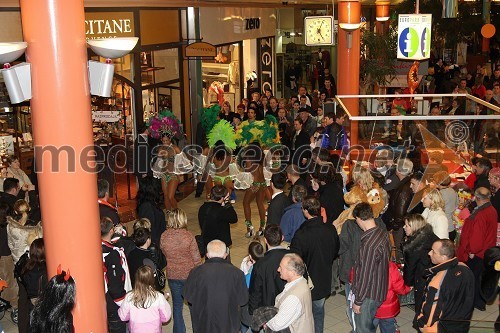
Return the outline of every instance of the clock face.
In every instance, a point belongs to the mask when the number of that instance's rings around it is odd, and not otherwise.
[[[332,45],[334,40],[333,23],[333,17],[329,16],[315,16],[311,17],[306,17],[304,20],[305,40],[305,44],[309,46],[320,45]]]

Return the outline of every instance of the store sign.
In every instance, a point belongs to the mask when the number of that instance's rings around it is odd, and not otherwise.
[[[121,111],[93,111],[92,114],[92,120],[98,122],[116,122],[121,120],[122,116]]]
[[[431,32],[432,14],[400,14],[398,18],[398,37],[397,58],[407,60],[421,60],[430,58],[431,38]]]
[[[268,37],[264,38],[257,38],[258,52],[259,69],[258,71],[259,81],[261,84],[260,88],[263,93],[266,90],[273,90],[273,83],[274,61],[274,37]]]
[[[114,37],[135,37],[134,17],[132,12],[85,12],[85,31],[87,39],[116,38]]]
[[[250,30],[259,29],[260,27],[260,18],[247,18],[249,19],[245,19],[245,30]]]
[[[196,42],[186,46],[185,51],[185,57],[190,58],[190,57],[203,58],[212,58],[216,57],[216,48],[214,45],[204,42]]]

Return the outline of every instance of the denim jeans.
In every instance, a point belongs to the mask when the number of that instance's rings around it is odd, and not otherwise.
[[[312,311],[314,322],[315,333],[321,333],[323,332],[324,324],[324,314],[325,316],[324,310],[325,298],[320,299],[312,301]]]
[[[382,302],[366,298],[363,302],[360,309],[360,314],[355,314],[354,318],[356,327],[356,333],[375,333],[376,329],[373,322],[377,311]]]
[[[372,324],[376,327],[375,328],[379,327],[380,329],[380,333],[395,333],[396,331],[396,326],[397,324],[395,318],[380,319],[376,318],[375,318]]]
[[[351,284],[346,282],[345,284],[345,288],[346,306],[346,313],[347,317],[352,329],[351,329],[350,333],[354,333],[353,316],[352,308],[350,306],[350,300],[348,299],[350,292],[351,288]]]
[[[182,290],[185,284],[185,280],[173,280],[169,279],[168,282],[171,293],[173,305],[173,333],[185,333],[186,329],[183,316],[183,310],[184,300],[182,296]]]

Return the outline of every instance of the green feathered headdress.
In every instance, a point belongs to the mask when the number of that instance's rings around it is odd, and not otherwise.
[[[239,147],[243,147],[255,142],[257,142],[263,147],[269,148],[280,143],[277,119],[273,116],[267,115],[264,120],[251,122],[247,121],[242,122],[235,132],[235,139],[236,143]]]
[[[207,136],[208,144],[210,148],[214,147],[218,141],[223,141],[224,145],[234,150],[236,148],[235,135],[233,126],[229,122],[225,120],[221,120],[215,124],[210,132]]]
[[[203,108],[201,115],[201,120],[202,128],[204,129],[205,133],[209,133],[218,121],[217,117],[221,111],[221,107],[217,104],[215,104],[207,108]]]

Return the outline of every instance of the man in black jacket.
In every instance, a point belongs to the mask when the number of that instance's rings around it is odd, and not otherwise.
[[[284,255],[290,251],[279,245],[283,240],[283,235],[279,226],[275,225],[268,225],[264,231],[264,240],[268,249],[263,258],[260,259],[254,264],[249,287],[249,300],[248,309],[251,316],[257,308],[264,306],[274,306],[276,296],[283,291],[285,283],[281,278],[277,270]]]
[[[284,194],[283,189],[286,183],[286,176],[283,172],[272,175],[271,180],[271,188],[273,192],[271,201],[270,201],[267,213],[267,225],[279,225],[282,217],[284,213],[285,208],[292,204],[292,202],[290,198]]]
[[[240,327],[240,308],[248,303],[248,293],[243,272],[234,266],[226,260],[227,253],[225,244],[219,240],[212,240],[207,247],[207,259],[205,263],[192,269],[186,281],[183,292],[184,299],[192,305],[192,320],[193,332],[237,332]]]
[[[330,294],[331,290],[332,270],[332,266],[334,259],[338,256],[339,248],[339,238],[335,227],[329,223],[324,223],[321,214],[321,205],[317,198],[310,196],[303,200],[302,207],[306,220],[296,232],[293,238],[290,246],[290,250],[300,255],[303,259],[307,267],[308,273],[314,285],[311,293],[313,304],[312,308],[313,312],[315,332],[318,333],[323,332],[324,326],[324,306],[325,300]]]
[[[424,300],[422,308],[418,310],[417,319],[418,328],[421,330],[425,327],[430,327],[431,331],[444,332],[464,333],[469,331],[470,323],[474,308],[474,277],[472,271],[455,257],[455,248],[454,243],[447,239],[435,241],[429,254],[431,260],[435,266],[430,268],[426,271],[427,285],[425,289]]]
[[[492,168],[492,164],[491,162],[488,158],[482,157],[478,158],[475,164],[476,168],[475,170],[476,176],[476,180],[474,184],[474,190],[475,190],[480,187],[484,187],[488,189],[490,189],[491,186],[488,177],[489,172]]]
[[[300,117],[294,120],[294,126],[295,132],[292,138],[292,163],[297,165],[301,167],[301,169],[305,170],[305,166],[308,158],[310,158],[311,154],[310,141],[310,137],[308,133],[303,129],[303,121]]]
[[[198,220],[200,225],[201,233],[205,247],[213,240],[218,239],[225,243],[228,248],[232,245],[232,242],[230,230],[230,224],[234,224],[239,220],[233,207],[229,202],[229,191],[222,185],[216,185],[211,190],[210,197],[211,199],[203,204],[200,208],[198,214]]]
[[[342,125],[344,122],[346,114],[345,114],[344,110],[340,109],[334,114],[333,112],[326,115],[327,119],[327,126],[324,133],[328,135],[329,143],[328,147],[322,147],[327,148],[333,150],[341,150],[344,142],[346,141],[344,137],[346,134],[344,129]]]
[[[291,185],[288,196],[291,200],[292,198],[292,191],[294,186],[300,185],[304,186],[304,188],[308,189],[309,187],[307,182],[305,178],[301,177],[301,172],[299,168],[296,164],[292,164],[287,166],[286,170],[287,176],[288,181],[290,181]]]

